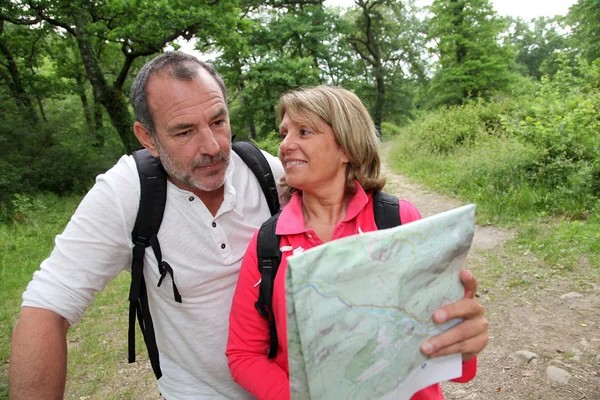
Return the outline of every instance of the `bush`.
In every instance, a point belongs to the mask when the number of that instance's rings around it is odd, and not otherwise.
[[[442,154],[448,154],[460,147],[470,146],[490,135],[497,136],[502,136],[506,133],[508,116],[512,104],[504,99],[503,101],[487,103],[480,101],[469,103],[465,105],[445,107],[427,114],[421,119],[408,126],[407,134],[419,138],[424,146],[433,153]]]
[[[267,152],[277,157],[278,153],[279,147],[281,140],[278,133],[272,130],[266,137],[256,140],[252,140],[258,147]]]
[[[578,70],[566,66],[551,79],[545,78],[538,86],[536,96],[514,99],[503,99],[487,103],[475,102],[462,106],[450,107],[431,112],[402,130],[395,147],[397,162],[406,171],[433,185],[495,209],[492,214],[509,214],[516,218],[527,215],[544,214],[565,215],[572,218],[585,219],[599,209],[600,187],[600,80],[600,62],[591,66],[583,64]]]
[[[381,127],[381,140],[389,140],[401,134],[401,129],[394,124],[389,122],[382,122]]]

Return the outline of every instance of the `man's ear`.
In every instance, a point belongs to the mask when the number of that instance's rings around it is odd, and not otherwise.
[[[154,157],[158,157],[158,152],[154,138],[151,133],[147,130],[145,126],[140,123],[141,122],[136,121],[133,126],[135,135],[139,141],[145,148],[149,150]]]

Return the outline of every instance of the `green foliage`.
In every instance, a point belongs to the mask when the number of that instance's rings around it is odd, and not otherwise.
[[[501,114],[509,111],[510,103],[506,102],[499,102],[487,103],[479,101],[460,106],[445,107],[429,113],[416,123],[407,127],[407,135],[419,137],[427,149],[433,153],[446,154],[451,152],[460,147],[468,147],[490,135],[501,136],[505,134],[506,117]]]
[[[585,78],[580,76],[581,71],[595,71],[584,64],[578,71],[566,66],[558,72],[551,81],[546,79],[540,89],[539,94],[528,110],[526,117],[514,131],[515,135],[541,149],[541,156],[536,165],[535,180],[541,181],[575,199],[585,196],[600,197],[600,162],[598,158],[600,149],[600,91],[592,87],[586,89]],[[584,214],[590,210],[582,210]]]
[[[561,32],[564,32],[564,18],[560,17],[549,18],[543,17],[538,17],[527,23],[519,17],[513,21],[508,31],[508,36],[507,41],[514,49],[516,53],[515,61],[522,69],[521,73],[539,80],[545,75],[553,75],[559,69],[558,59],[558,55],[569,50],[568,38]]]
[[[272,130],[267,136],[262,138],[258,140],[253,140],[254,143],[261,149],[277,157],[278,153],[279,147],[281,140],[278,133]]]
[[[401,129],[392,123],[387,122],[383,122],[381,126],[381,140],[386,141],[384,140],[389,140],[401,134]]]
[[[600,3],[596,0],[579,0],[576,4],[571,7],[567,19],[573,31],[573,39],[576,45],[582,52],[590,62],[600,58]]]
[[[431,83],[430,92],[432,105],[462,104],[468,99],[478,97],[489,98],[493,93],[504,90],[510,85],[511,77],[508,68],[512,56],[510,48],[500,46],[498,42],[499,34],[505,29],[504,22],[497,16],[488,0],[435,0],[430,8],[434,15],[429,22],[429,37],[437,42],[437,47],[434,51],[439,55],[439,66]]]
[[[122,152],[121,144],[113,130],[111,136],[107,134],[105,146],[98,148],[95,137],[86,133],[85,123],[81,119],[81,115],[77,113],[77,99],[73,95],[60,100],[56,100],[46,107],[47,122],[43,124],[32,124],[26,120],[13,107],[10,112],[11,120],[0,120],[0,142],[5,150],[0,156],[0,167],[4,171],[0,178],[0,221],[9,220],[22,213],[19,209],[19,195],[31,196],[41,191],[62,194],[73,192],[81,193],[90,187],[96,175],[103,172],[114,163]]]
[[[403,129],[396,145],[397,164],[405,170],[444,191],[450,191],[477,203],[487,218],[498,218],[502,221],[526,220],[541,215],[563,215],[583,220],[598,210],[600,179],[598,155],[600,151],[600,92],[595,85],[597,66],[582,65],[574,70],[566,64],[552,79],[544,78],[535,95],[525,100],[507,99],[487,103],[481,102],[445,108],[429,113],[421,119]]]

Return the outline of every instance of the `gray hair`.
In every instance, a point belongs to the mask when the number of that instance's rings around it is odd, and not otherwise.
[[[150,77],[163,71],[167,71],[170,77],[178,80],[187,81],[194,80],[200,67],[206,70],[216,81],[221,89],[226,104],[226,90],[224,82],[221,76],[212,65],[204,62],[191,55],[177,51],[162,54],[147,62],[141,69],[131,87],[130,92],[130,99],[133,107],[135,119],[142,124],[152,135],[156,139],[155,127],[151,112],[148,106],[146,86]]]

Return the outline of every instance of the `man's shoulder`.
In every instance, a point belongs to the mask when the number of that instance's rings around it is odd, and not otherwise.
[[[120,184],[127,184],[135,181],[139,182],[137,166],[132,155],[122,155],[115,165],[102,174],[98,175],[96,178],[96,183],[104,181],[110,183],[119,185]]]
[[[126,209],[127,212],[135,212],[140,198],[140,182],[135,161],[131,155],[123,155],[116,164],[104,173],[97,176],[95,185],[88,193],[88,197],[97,198],[102,201],[107,201],[116,202]]]

